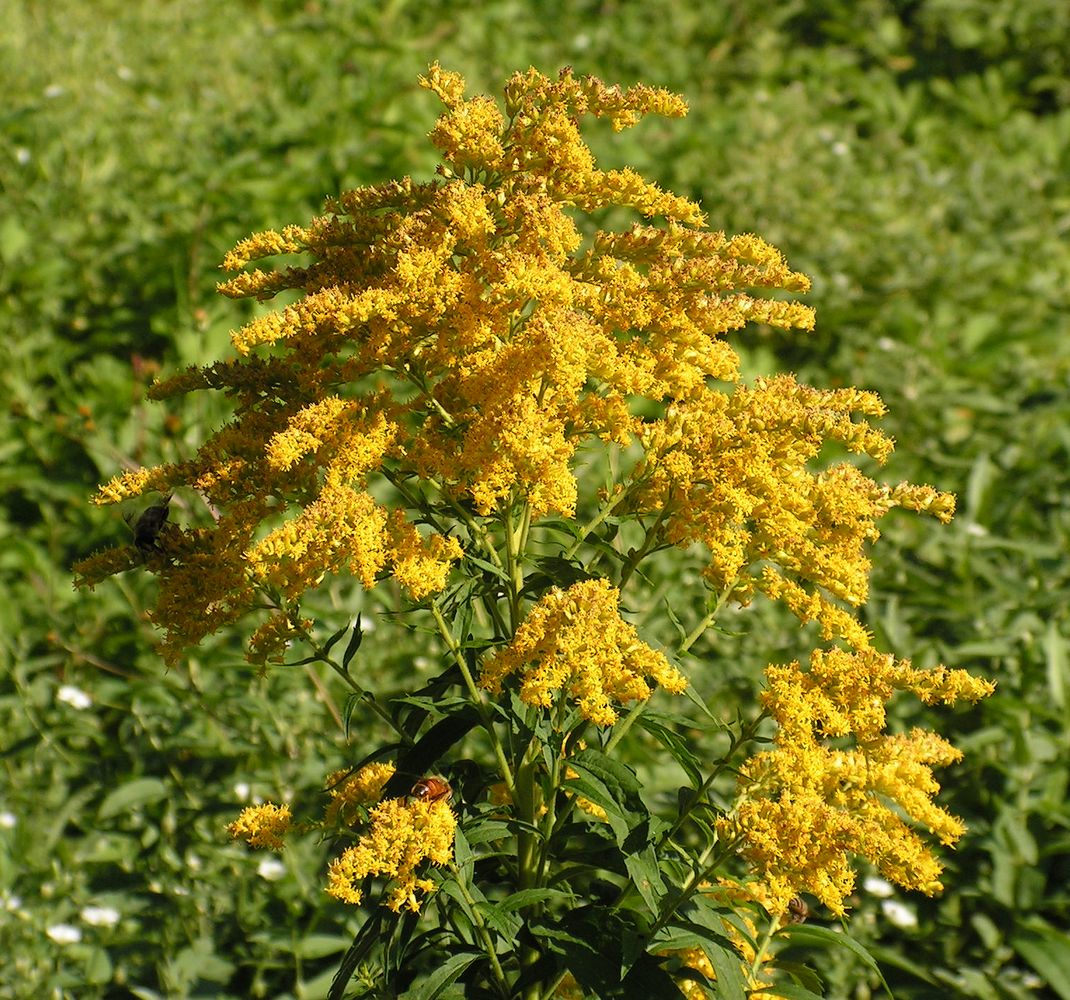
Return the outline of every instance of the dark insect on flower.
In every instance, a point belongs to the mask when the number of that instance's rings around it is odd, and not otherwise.
[[[173,494],[168,494],[161,503],[148,507],[142,512],[133,526],[134,544],[143,555],[156,549],[159,535],[168,518],[169,510],[169,503]]]
[[[795,896],[788,902],[788,918],[791,923],[801,923],[805,921],[810,914],[810,908],[801,897]]]
[[[410,794],[413,798],[430,803],[442,800],[448,801],[452,795],[452,788],[444,778],[433,776],[420,778],[412,788]]]

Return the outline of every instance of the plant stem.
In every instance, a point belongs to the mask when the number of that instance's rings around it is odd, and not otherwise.
[[[714,621],[728,599],[734,591],[739,579],[737,574],[720,593],[717,601],[713,608],[709,611],[678,648],[677,654],[687,652],[690,648]]]
[[[692,797],[685,809],[681,811],[671,826],[662,834],[657,846],[658,850],[676,834],[686,821],[694,807],[701,801],[705,794],[722,771],[728,767],[733,756],[738,749],[752,739],[760,724],[766,717],[764,710],[745,726],[741,728],[739,734],[733,737],[729,747]]]
[[[456,863],[451,861],[449,867],[454,876],[454,881],[469,907],[476,930],[487,954],[498,990],[502,997],[507,999],[510,995],[509,985],[499,961],[494,944],[490,936],[476,902],[469,892]]]
[[[515,802],[516,785],[513,773],[498,735],[490,712],[473,677],[463,652],[455,641],[436,601],[432,601],[430,607],[441,637],[447,646],[462,675],[474,705],[481,718],[483,727],[490,740],[508,792]]]
[[[623,720],[614,726],[612,735],[604,748],[604,753],[609,754],[618,744],[645,709],[648,703],[646,699],[637,701]]]
[[[562,555],[565,560],[571,559],[577,552],[588,536],[604,522],[620,504],[626,500],[630,493],[630,489],[623,489],[608,501],[593,518],[580,528],[575,541]]]
[[[645,531],[643,542],[641,546],[630,553],[626,561],[617,585],[622,592],[632,574],[645,557],[658,546],[662,526],[667,516],[668,508],[661,508],[653,525]]]
[[[531,505],[525,502],[521,507],[518,523],[514,523],[512,504],[504,516],[506,548],[506,564],[505,568],[509,581],[509,589],[508,598],[511,630],[514,635],[520,623],[521,612],[520,605],[520,595],[523,589],[524,580],[523,571],[523,558],[531,523]]]
[[[299,622],[291,616],[291,623],[301,637],[311,648],[314,659],[329,666],[404,742],[410,745],[414,742],[411,737],[399,727],[386,708],[379,704],[372,693],[366,690],[353,679],[346,668],[333,659]]]
[[[672,916],[700,887],[703,881],[722,864],[724,860],[735,848],[736,838],[733,838],[717,850],[712,861],[706,864],[706,860],[718,845],[716,841],[710,844],[697,861],[697,865],[692,874],[673,900],[665,907],[647,933],[651,940],[669,920]]]
[[[752,982],[757,982],[757,973],[762,962],[770,941],[777,928],[779,920],[777,917],[771,917],[768,927],[764,933],[755,950],[755,955],[750,970],[750,978]]]

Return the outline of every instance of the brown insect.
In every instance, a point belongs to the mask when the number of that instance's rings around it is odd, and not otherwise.
[[[795,896],[788,902],[788,918],[790,923],[804,923],[810,914],[810,909],[806,902],[799,896]]]
[[[411,797],[424,802],[431,803],[443,800],[448,801],[452,795],[452,788],[445,779],[437,776],[428,776],[420,779],[415,783],[410,792]]]

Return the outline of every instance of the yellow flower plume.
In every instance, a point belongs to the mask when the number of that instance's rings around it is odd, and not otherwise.
[[[340,823],[346,825],[353,824],[361,815],[361,808],[378,802],[386,784],[395,773],[395,764],[388,762],[372,762],[355,771],[343,770],[336,771],[329,775],[326,782],[329,799],[325,810],[324,821],[327,826],[334,826]]]
[[[363,898],[362,880],[373,875],[390,880],[389,893],[383,904],[396,913],[405,907],[417,913],[424,897],[434,890],[434,881],[416,874],[423,864],[447,865],[452,859],[456,819],[447,802],[396,798],[383,801],[371,810],[369,827],[356,845],[348,848],[329,865],[327,892],[342,901],[358,904]]]
[[[245,808],[236,820],[226,827],[232,838],[245,840],[251,847],[281,850],[284,845],[284,837],[292,827],[292,815],[289,807],[266,803],[259,805]]]
[[[680,693],[687,687],[687,680],[665,657],[641,641],[635,629],[618,615],[619,591],[602,578],[578,583],[564,591],[555,588],[530,610],[510,644],[490,656],[483,665],[480,682],[490,693],[500,694],[504,680],[515,673],[521,676],[520,697],[529,704],[549,707],[560,689],[577,701],[583,716],[597,725],[610,726],[619,718],[615,706],[651,697],[651,681],[671,692]]]
[[[839,916],[855,883],[852,855],[870,860],[890,882],[931,895],[939,891],[941,866],[918,831],[924,828],[944,845],[952,845],[965,832],[962,822],[932,801],[940,789],[931,769],[958,761],[962,754],[937,734],[917,729],[905,734],[885,733],[885,705],[896,690],[912,691],[927,703],[965,699],[975,701],[993,692],[994,685],[960,670],[921,670],[870,649],[855,653],[834,649],[813,652],[808,672],[797,663],[766,668],[768,686],[762,701],[778,725],[774,749],[754,756],[741,770],[739,799],[733,813],[718,822],[721,835],[740,839],[742,852],[756,870],[769,910],[779,914],[798,892],[810,892]]]

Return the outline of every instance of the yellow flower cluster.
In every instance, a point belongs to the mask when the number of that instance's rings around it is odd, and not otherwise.
[[[633,474],[639,486],[634,503],[640,511],[662,513],[668,540],[684,548],[698,541],[710,552],[705,578],[718,591],[732,589],[735,600],[746,602],[756,589],[784,602],[800,619],[820,621],[825,639],[844,638],[857,648],[868,648],[869,636],[859,621],[839,604],[859,605],[867,598],[870,563],[864,546],[879,536],[875,521],[896,506],[931,512],[946,521],[953,514],[954,498],[930,488],[906,484],[893,488],[877,484],[852,465],[840,462],[814,472],[808,467],[829,441],[882,462],[893,448],[891,440],[855,415],[878,417],[885,409],[876,395],[854,389],[820,390],[801,385],[788,374],[724,392],[700,386],[689,397],[671,406],[666,417],[647,430],[645,457]]]
[[[326,782],[329,799],[325,811],[324,821],[327,826],[350,825],[360,818],[362,808],[379,801],[384,787],[397,770],[392,762],[372,762],[356,771],[340,770],[329,775]]]
[[[160,596],[154,619],[168,632],[163,651],[169,659],[254,608],[277,607],[251,654],[258,661],[277,655],[296,629],[297,601],[327,573],[351,573],[367,585],[392,574],[417,598],[441,589],[464,541],[413,522],[411,486],[483,517],[523,500],[533,516],[574,513],[578,493],[571,466],[577,448],[592,437],[623,445],[647,442],[648,508],[672,499],[675,535],[702,537],[716,550],[710,578],[724,578],[740,560],[780,546],[790,553],[788,571],[854,598],[862,589],[856,573],[839,575],[817,551],[826,537],[843,550],[857,503],[850,490],[870,487],[844,477],[804,489],[784,470],[752,484],[731,464],[801,468],[801,453],[749,453],[784,446],[801,426],[816,447],[824,436],[850,436],[847,398],[798,403],[781,416],[740,406],[753,392],[723,397],[706,388],[709,379],[738,380],[738,357],[722,338],[750,321],[811,330],[813,310],[775,294],[806,291],[810,283],[762,239],[707,231],[700,208],[627,170],[600,170],[579,132],[583,116],[603,117],[622,130],[649,113],[681,117],[687,107],[677,95],[644,86],[622,89],[565,71],[555,80],[529,69],[508,81],[503,110],[485,97],[465,98],[463,79],[435,65],[422,81],[446,106],[430,137],[444,157],[436,180],[419,184],[407,178],[342,194],[308,225],[252,235],[227,254],[223,267],[241,273],[219,286],[225,295],[266,300],[285,289],[302,293],[292,304],[254,318],[232,336],[240,358],[188,370],[152,389],[155,399],[208,388],[233,398],[236,415],[187,461],[124,474],[101,487],[96,502],[114,503],[155,490],[199,495],[212,520],[201,528],[170,526],[160,559],[140,560],[130,546],[93,557],[77,568],[83,584],[141,563],[160,577]],[[728,438],[734,453],[708,487],[672,471],[675,451],[698,457],[703,412],[717,410],[717,427],[747,421]],[[622,231],[595,231],[582,247],[580,215],[613,207],[629,209],[643,219]],[[646,428],[630,406],[635,395],[672,404],[666,419]],[[303,254],[300,265],[244,270],[252,262],[279,254]],[[799,531],[776,511],[807,497],[815,513],[792,509]],[[706,524],[698,510],[707,488],[717,509]],[[793,486],[785,503],[771,490],[785,482]],[[667,439],[684,428],[687,440],[674,448]]]
[[[292,827],[292,815],[288,806],[279,806],[269,803],[245,808],[236,820],[226,827],[232,838],[245,840],[251,847],[281,850],[284,845],[284,837]]]
[[[371,875],[390,879],[392,883],[385,905],[396,913],[405,907],[417,913],[423,897],[434,890],[434,881],[417,875],[418,868],[426,861],[436,865],[445,865],[452,861],[456,819],[446,800],[431,801],[395,798],[383,801],[371,810],[370,827],[355,846],[349,847],[329,865],[327,892],[343,901],[359,905],[363,897],[362,881]]]
[[[870,649],[856,652],[835,649],[813,652],[808,672],[797,663],[766,668],[768,686],[762,701],[778,725],[774,750],[756,755],[741,769],[740,797],[733,814],[719,821],[721,835],[741,838],[743,853],[757,870],[769,910],[780,914],[798,892],[810,892],[839,916],[855,883],[851,855],[869,859],[886,878],[906,888],[932,894],[940,890],[940,865],[916,828],[925,828],[946,846],[954,843],[964,831],[961,821],[933,803],[939,788],[931,769],[957,761],[962,753],[934,733],[916,729],[907,734],[885,734],[885,706],[896,690],[911,691],[927,703],[978,700],[994,691],[994,685],[960,670],[921,670]]]
[[[520,697],[525,703],[545,707],[552,706],[556,692],[564,690],[577,701],[583,717],[600,726],[612,725],[619,717],[614,705],[650,698],[652,682],[676,694],[685,690],[688,680],[660,653],[642,642],[633,626],[623,621],[618,611],[620,592],[601,578],[578,583],[563,591],[556,587],[533,607],[509,644],[491,655],[484,663],[479,683],[493,694],[500,694],[504,680],[515,673],[521,675]]]

